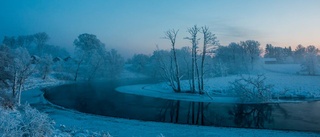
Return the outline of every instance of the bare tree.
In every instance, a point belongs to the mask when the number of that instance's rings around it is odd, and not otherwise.
[[[201,31],[203,35],[203,45],[201,61],[200,74],[200,95],[203,92],[204,88],[204,66],[206,54],[209,47],[209,46],[216,45],[217,43],[216,36],[210,32],[209,27],[204,26],[204,27],[201,28]]]
[[[158,50],[154,51],[153,56],[155,59],[157,63],[156,65],[160,68],[161,72],[160,74],[162,77],[163,78],[169,82],[169,86],[171,86],[173,90],[177,89],[174,79],[175,79],[174,76],[175,76],[174,73],[172,65],[173,65],[172,60],[171,53],[168,51],[164,50],[160,50],[157,45],[157,49]]]
[[[194,27],[188,29],[188,33],[192,36],[190,37],[185,37],[185,39],[187,39],[191,41],[192,45],[192,52],[191,50],[192,54],[191,75],[192,83],[191,90],[194,94],[196,90],[195,87],[196,71],[198,70],[197,67],[197,47],[199,39],[198,40],[197,35],[200,30],[195,24]]]
[[[175,31],[174,29],[170,30],[169,30],[165,32],[165,38],[170,40],[172,48],[171,50],[173,54],[173,61],[175,65],[175,74],[174,79],[175,77],[174,81],[177,83],[177,87],[178,88],[174,89],[174,91],[179,92],[181,92],[181,88],[180,77],[179,67],[177,58],[175,45],[176,41],[176,37],[179,30]]]

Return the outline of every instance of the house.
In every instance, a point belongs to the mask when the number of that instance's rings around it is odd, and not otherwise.
[[[277,63],[277,59],[275,58],[263,58],[264,65],[265,64],[276,64]]]
[[[38,63],[40,61],[40,57],[36,55],[32,55],[31,58],[31,63],[34,64]]]
[[[54,63],[62,61],[62,60],[64,60],[59,57],[55,57],[54,59],[53,57],[53,61]]]

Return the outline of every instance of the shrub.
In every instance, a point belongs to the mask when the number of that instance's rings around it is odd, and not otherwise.
[[[48,136],[52,136],[54,131],[53,122],[47,115],[42,113],[37,110],[32,108],[27,104],[17,108],[17,110],[5,110],[2,108],[0,108],[0,134],[5,137],[9,136],[22,137],[33,137]]]
[[[271,100],[272,96],[271,95],[271,91],[273,87],[273,85],[269,85],[265,84],[266,77],[263,75],[257,75],[257,77],[256,78],[248,77],[247,78],[241,77],[240,79],[236,79],[235,81],[231,83],[231,90],[239,97],[242,102],[265,102]]]

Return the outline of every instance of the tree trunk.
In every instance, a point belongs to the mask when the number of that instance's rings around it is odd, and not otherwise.
[[[192,73],[191,71],[192,77],[191,75],[192,83],[192,92],[195,93],[195,56],[194,58],[195,54],[194,50],[195,50],[193,46],[192,51],[192,71],[191,69]]]
[[[204,64],[206,52],[206,43],[204,43],[203,50],[202,58],[201,61],[200,76],[200,81],[201,79],[200,84],[200,93],[201,95],[204,89]]]
[[[203,93],[201,91],[201,87],[200,82],[201,84],[200,80],[199,67],[198,68],[197,57],[195,60],[195,65],[197,77],[198,86],[199,94]]]
[[[174,46],[173,47],[174,60],[175,64],[176,74],[175,73],[177,84],[177,92],[181,92],[181,88],[180,79],[179,67],[176,55],[176,52]]]

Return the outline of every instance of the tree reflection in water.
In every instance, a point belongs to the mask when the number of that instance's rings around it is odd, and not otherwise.
[[[234,106],[233,110],[230,110],[229,113],[233,118],[234,124],[239,127],[259,128],[264,128],[266,122],[271,123],[273,122],[272,113],[273,110],[271,105],[267,104],[238,104]]]
[[[189,124],[200,125],[205,125],[205,118],[204,113],[207,108],[203,102],[194,102],[174,101],[170,100],[166,102],[166,105],[160,109],[160,111],[158,115],[160,121],[164,122],[179,123]]]

